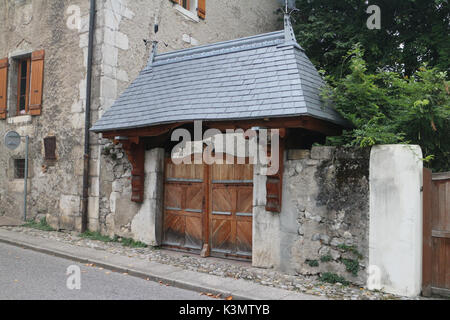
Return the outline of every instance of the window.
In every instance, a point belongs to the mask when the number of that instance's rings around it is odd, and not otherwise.
[[[44,66],[45,51],[41,50],[30,53],[22,53],[14,55],[10,58],[6,58],[0,59],[0,120],[6,119],[8,115],[10,117],[25,115],[37,116],[41,115],[42,109],[43,88]]]
[[[188,10],[190,10],[190,6],[191,8],[190,3],[192,1],[188,0],[182,0],[181,3],[182,7]]]
[[[24,58],[26,59],[21,59],[17,61],[18,69],[17,76],[18,80],[17,91],[17,115],[26,115],[29,111],[29,100],[30,84],[31,58]]]
[[[198,17],[202,19],[205,19],[206,11],[206,0],[169,0],[172,2],[178,5],[179,5],[179,7],[177,6],[178,11],[195,20],[198,21]]]
[[[25,177],[25,159],[14,159],[14,178],[17,179],[24,179]]]

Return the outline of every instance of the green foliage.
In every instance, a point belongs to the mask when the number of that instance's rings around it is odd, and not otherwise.
[[[98,241],[101,241],[107,243],[111,242],[120,243],[124,246],[128,247],[139,248],[145,248],[148,246],[142,242],[136,241],[130,238],[126,238],[115,236],[112,238],[108,236],[102,235],[102,234],[98,232],[87,231],[81,234],[80,233],[80,237]]]
[[[341,244],[337,246],[341,251],[352,253],[356,258],[357,259],[353,259],[341,258],[340,261],[342,263],[346,266],[346,270],[351,273],[356,277],[358,273],[360,268],[359,261],[357,261],[363,259],[363,257],[361,253],[357,250],[355,246],[350,246],[343,244]]]
[[[319,266],[319,262],[316,260],[306,260],[306,263],[311,267],[317,267]]]
[[[345,278],[334,273],[328,272],[324,273],[323,272],[319,278],[320,281],[333,284],[338,283],[340,283],[346,286],[348,286],[350,283]]]
[[[429,162],[428,166],[435,171],[450,171],[450,85],[447,80],[447,72],[441,72],[436,68],[429,68],[425,64],[410,77],[404,77],[397,73],[378,69],[375,73],[370,73],[363,57],[365,52],[357,45],[348,52],[349,66],[349,72],[344,78],[326,77],[328,86],[323,92],[323,98],[328,104],[332,101],[338,111],[354,125],[353,129],[345,131],[342,136],[329,138],[326,143],[333,145],[341,145],[367,147],[379,144],[417,144],[421,146],[425,160]]]
[[[117,154],[113,152],[114,150],[114,146],[110,145],[106,145],[108,146],[103,147],[102,152],[102,154],[108,157],[109,156],[113,161],[117,160]]]
[[[80,234],[80,237],[93,240],[105,242],[115,242],[115,240],[114,239],[107,236],[105,236],[98,232],[87,231],[85,232]]]
[[[116,240],[121,243],[123,246],[137,248],[146,248],[147,246],[147,245],[139,241],[136,241],[130,238],[121,238]]]
[[[359,264],[358,260],[350,259],[341,259],[341,262],[346,266],[346,270],[351,273],[356,277],[359,271]]]
[[[293,25],[296,36],[308,56],[316,66],[327,71],[327,74],[339,77],[345,73],[345,66],[349,59],[344,59],[347,53],[355,44],[360,43],[368,51],[366,56],[368,71],[372,73],[381,68],[410,76],[416,72],[424,62],[443,71],[450,71],[450,29],[449,0],[380,0],[368,3],[378,5],[381,10],[381,30],[368,30],[366,23],[370,15],[366,13],[368,5],[366,0],[296,0],[296,6],[300,10],[294,17]]]
[[[112,152],[110,151],[114,149],[112,148],[114,147],[110,146],[106,145],[108,146],[103,147],[102,152],[102,154],[106,156],[110,154]]]
[[[23,226],[26,227],[36,229],[43,231],[56,231],[51,227],[49,226],[46,220],[46,218],[43,218],[38,222],[33,221],[35,220],[29,221]]]
[[[357,250],[355,246],[350,246],[343,244],[341,244],[337,246],[339,249],[345,252],[350,252],[355,255],[358,259],[363,259],[363,257],[361,253]]]
[[[423,159],[433,171],[450,171],[450,128],[449,86],[448,77],[450,70],[450,8],[448,0],[378,0],[375,4],[379,6],[381,11],[381,30],[368,30],[366,23],[370,14],[366,13],[369,4],[363,0],[296,0],[296,7],[300,10],[294,17],[293,27],[298,40],[315,66],[326,74],[329,87],[324,96],[333,100],[339,112],[355,126],[352,130],[348,130],[340,137],[329,139],[327,144],[369,147],[378,144],[419,144],[423,152]]]
[[[322,257],[321,255],[320,261],[323,262],[328,262],[333,260],[331,255],[323,255]]]

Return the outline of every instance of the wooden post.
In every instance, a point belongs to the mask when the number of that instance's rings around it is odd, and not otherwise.
[[[422,295],[426,297],[431,296],[432,272],[432,220],[431,222],[432,214],[432,204],[431,200],[432,190],[432,171],[424,167],[423,172],[423,250],[422,273]]]
[[[201,252],[201,256],[205,258],[210,256],[210,221],[209,221],[211,213],[210,200],[210,193],[211,189],[210,176],[211,166],[204,163],[204,173],[203,178],[204,188],[203,211],[204,209],[203,224],[203,247]]]
[[[266,189],[267,198],[266,207],[266,211],[277,213],[281,213],[282,203],[283,176],[284,170],[284,158],[285,142],[286,130],[287,129],[283,128],[279,130],[279,146],[278,154],[279,160],[279,169],[277,173],[278,174],[267,176]],[[272,139],[275,135],[272,135]]]

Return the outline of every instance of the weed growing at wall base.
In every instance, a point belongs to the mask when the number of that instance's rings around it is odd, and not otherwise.
[[[343,244],[341,244],[337,246],[339,249],[345,252],[350,252],[354,254],[358,259],[363,259],[363,255],[357,250],[355,246],[350,246]]]
[[[332,256],[330,255],[323,255],[322,257],[321,255],[320,261],[323,262],[329,262],[333,260]]]
[[[357,260],[351,259],[341,259],[342,263],[346,266],[346,270],[351,273],[355,276],[357,276],[359,271],[359,263]]]
[[[136,241],[130,238],[121,238],[115,237],[115,240],[123,245],[123,246],[135,248],[144,248],[148,247],[147,245],[139,241]]]
[[[103,242],[108,243],[112,242],[117,243],[119,243],[126,247],[140,248],[144,248],[148,247],[146,244],[139,241],[136,241],[130,238],[124,238],[116,236],[112,238],[108,236],[102,235],[102,234],[98,232],[87,231],[81,234],[80,233],[80,237],[84,238]]]
[[[87,231],[85,232],[80,234],[79,236],[83,238],[99,241],[106,242],[114,242],[114,239],[103,235],[98,232]]]
[[[34,221],[30,221],[23,225],[24,227],[36,229],[43,231],[57,231],[54,229],[47,223],[46,218],[42,218],[39,222]]]
[[[319,262],[316,260],[306,260],[305,262],[311,267],[317,267],[319,266]]]
[[[340,283],[346,286],[348,286],[350,283],[345,278],[334,273],[329,272],[325,272],[320,275],[319,280],[324,282],[333,284]]]

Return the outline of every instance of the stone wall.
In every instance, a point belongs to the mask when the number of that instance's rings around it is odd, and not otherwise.
[[[140,208],[139,212],[134,217],[131,223],[131,231],[135,240],[147,243],[153,246],[157,246],[161,245],[162,238],[163,220],[163,201],[165,150],[162,148],[156,148],[146,151],[145,172],[145,181],[144,202]]]
[[[147,64],[151,48],[151,41],[155,40],[159,42],[157,51],[161,53],[253,35],[280,30],[283,26],[275,12],[278,7],[277,0],[230,0],[226,1],[214,0],[207,0],[205,20],[191,18],[183,14],[170,0],[140,1],[118,0],[105,0],[98,3],[96,55],[95,63],[97,76],[94,91],[98,97],[93,104],[92,122],[95,122],[113,103]],[[89,229],[109,234],[117,234],[125,236],[132,236],[131,219],[140,212],[142,206],[131,202],[131,181],[127,177],[119,177],[123,166],[128,166],[126,157],[119,159],[118,165],[113,165],[109,159],[103,155],[103,151],[110,142],[92,133],[91,138],[92,151],[91,170],[91,186],[89,202]],[[157,34],[154,30],[155,23],[159,25]],[[150,41],[149,46],[144,44],[144,39]],[[112,175],[111,169],[120,170]],[[122,192],[115,191],[119,185]],[[116,200],[110,202],[111,197]]]
[[[28,218],[46,215],[51,226],[58,229],[79,230],[81,226],[81,209],[86,81],[89,21],[89,0],[19,0],[0,2],[0,59],[7,57],[11,58],[38,50],[45,50],[43,101],[41,116],[16,116],[11,102],[7,120],[0,120],[0,214],[18,218],[22,217],[23,205],[23,180],[14,179],[14,159],[24,159],[24,145],[14,151],[7,150],[2,141],[4,134],[11,129],[30,137],[30,154]],[[276,0],[227,0],[207,0],[206,20],[188,18],[168,0],[137,1],[125,0],[96,0],[97,11],[94,47],[91,119],[92,124],[106,111],[148,62],[151,45],[145,46],[143,39],[160,41],[158,52],[164,52],[278,30],[283,27],[274,12],[278,5]],[[116,164],[102,154],[106,141],[93,132],[90,136],[91,150],[89,204],[89,228],[111,234],[131,234],[131,219],[141,210],[141,206],[130,202],[129,164],[125,156],[118,160],[123,163]],[[51,162],[44,160],[43,138],[55,135],[57,160]],[[154,32],[154,23],[159,24],[159,33]],[[79,27],[77,23],[78,12],[80,19]],[[118,151],[118,157],[124,156]]]
[[[315,275],[328,272],[342,276],[346,279],[356,283],[365,283],[368,258],[369,208],[369,150],[322,147],[314,147],[310,150],[289,150],[285,153],[287,158],[284,171],[282,213],[276,214],[264,211],[265,192],[258,185],[265,185],[264,181],[255,180],[255,203],[259,205],[254,210],[254,248],[253,265],[259,267],[272,267],[292,274]]]
[[[116,235],[137,240],[153,246],[160,246],[162,227],[162,204],[164,173],[164,149],[157,148],[146,151],[145,166],[145,178],[144,201],[141,205],[131,202],[131,167],[121,146],[105,141],[103,145],[102,152],[103,163],[101,175],[100,212],[98,226],[97,230],[112,237]],[[93,209],[89,212],[95,212]]]
[[[100,211],[98,225],[98,231],[111,236],[117,235],[122,236],[129,236],[131,231],[131,219],[140,206],[130,201],[131,197],[131,167],[125,154],[120,145],[115,145],[111,142],[106,140],[101,152],[103,162],[101,174],[102,178],[100,188]],[[96,217],[90,217],[90,228],[93,229],[92,221]],[[89,208],[90,215],[95,212],[95,208]]]
[[[8,118],[0,121],[0,215],[22,218],[23,202],[23,180],[14,179],[14,159],[23,159],[25,155],[24,143],[15,151],[8,151],[3,143],[4,134],[11,130],[30,137],[30,158],[28,218],[32,218],[38,215],[50,214],[51,223],[58,228],[74,229],[80,226],[80,198],[82,181],[84,109],[82,98],[84,90],[83,81],[86,77],[85,58],[86,44],[80,39],[86,34],[79,30],[69,28],[66,23],[68,18],[66,10],[70,5],[77,5],[83,13],[88,12],[88,2],[79,0],[44,1],[30,0],[0,2],[0,58],[10,57],[9,88],[14,88],[13,78],[14,62],[13,58],[23,54],[30,55],[32,51],[45,50],[42,116],[17,116],[15,99],[11,98],[12,90],[9,91],[10,98],[8,102]],[[43,139],[48,136],[56,136],[56,161],[44,161],[44,152]]]

